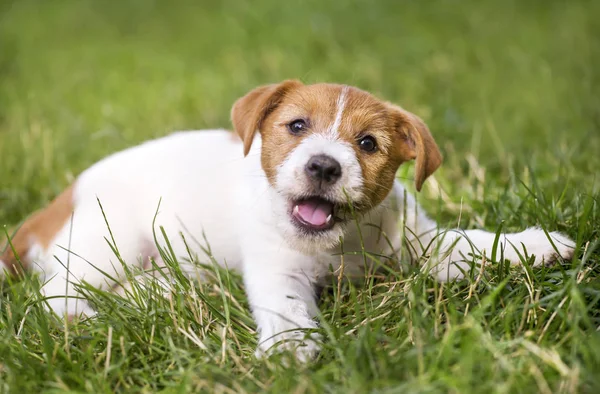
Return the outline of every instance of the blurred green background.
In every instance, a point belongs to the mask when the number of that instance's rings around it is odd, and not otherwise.
[[[507,191],[506,185],[531,184],[533,174],[544,193],[558,197],[566,187],[569,194],[595,192],[600,164],[600,1],[466,1],[452,0],[418,1],[192,1],[49,1],[2,1],[0,10],[0,223],[14,224],[33,209],[47,202],[81,171],[102,156],[135,143],[179,129],[229,127],[229,110],[234,100],[257,85],[295,77],[307,82],[328,81],[352,84],[406,107],[426,119],[445,155],[445,166],[435,175],[450,200],[492,198]]]

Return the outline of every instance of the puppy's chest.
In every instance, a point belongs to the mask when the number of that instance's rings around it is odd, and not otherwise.
[[[332,278],[337,280],[340,275],[349,280],[353,281],[362,279],[367,275],[376,272],[389,261],[386,257],[393,258],[393,249],[390,244],[374,237],[366,236],[361,240],[351,237],[346,237],[346,241],[335,249],[330,251],[321,253],[316,256],[315,275],[317,281],[325,284],[330,282]]]
[[[365,265],[365,260],[361,254],[327,255],[324,254],[317,257],[315,269],[315,276],[316,282],[325,285],[331,282],[332,279],[337,280],[341,274],[344,277],[351,280],[357,280],[363,278],[369,270],[370,266],[368,262]]]

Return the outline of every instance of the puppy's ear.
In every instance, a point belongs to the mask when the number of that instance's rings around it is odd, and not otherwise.
[[[387,106],[393,118],[396,125],[396,130],[400,135],[397,144],[398,151],[404,161],[416,159],[415,170],[415,188],[420,191],[424,182],[442,163],[442,156],[438,147],[426,124],[417,116],[394,104],[387,103]]]
[[[235,130],[243,141],[244,149],[244,155],[247,155],[252,144],[256,131],[260,129],[263,121],[267,116],[271,112],[280,104],[286,93],[293,89],[300,87],[302,83],[296,80],[286,80],[281,83],[262,86],[251,91],[235,102],[232,108],[231,115],[233,126]]]

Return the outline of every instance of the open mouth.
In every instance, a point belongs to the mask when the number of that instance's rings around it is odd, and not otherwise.
[[[312,232],[319,231],[325,231],[333,228],[337,220],[335,216],[336,204],[320,197],[312,197],[304,199],[292,201],[292,207],[291,216],[296,225],[304,229]]]

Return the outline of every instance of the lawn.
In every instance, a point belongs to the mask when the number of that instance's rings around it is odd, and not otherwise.
[[[212,269],[213,280],[199,285],[180,276],[172,298],[152,297],[155,288],[137,289],[131,300],[89,290],[100,311],[97,319],[70,324],[61,322],[42,311],[36,278],[0,283],[0,392],[257,392],[524,392],[600,392],[600,30],[598,1],[392,1],[342,0],[182,1],[0,0],[0,225],[10,233],[26,215],[47,203],[72,181],[78,173],[108,153],[175,130],[230,127],[229,112],[234,99],[260,84],[296,77],[306,82],[329,81],[357,85],[418,114],[427,121],[446,159],[418,197],[421,202],[440,221],[467,228],[519,230],[531,225],[562,231],[578,241],[574,261],[542,270],[491,265],[482,277],[442,286],[414,270],[365,280],[364,285],[334,287],[322,297],[321,331],[325,337],[322,353],[312,364],[298,365],[284,354],[262,362],[252,357],[257,340],[239,276]],[[410,182],[412,167],[406,166],[398,174]]]

